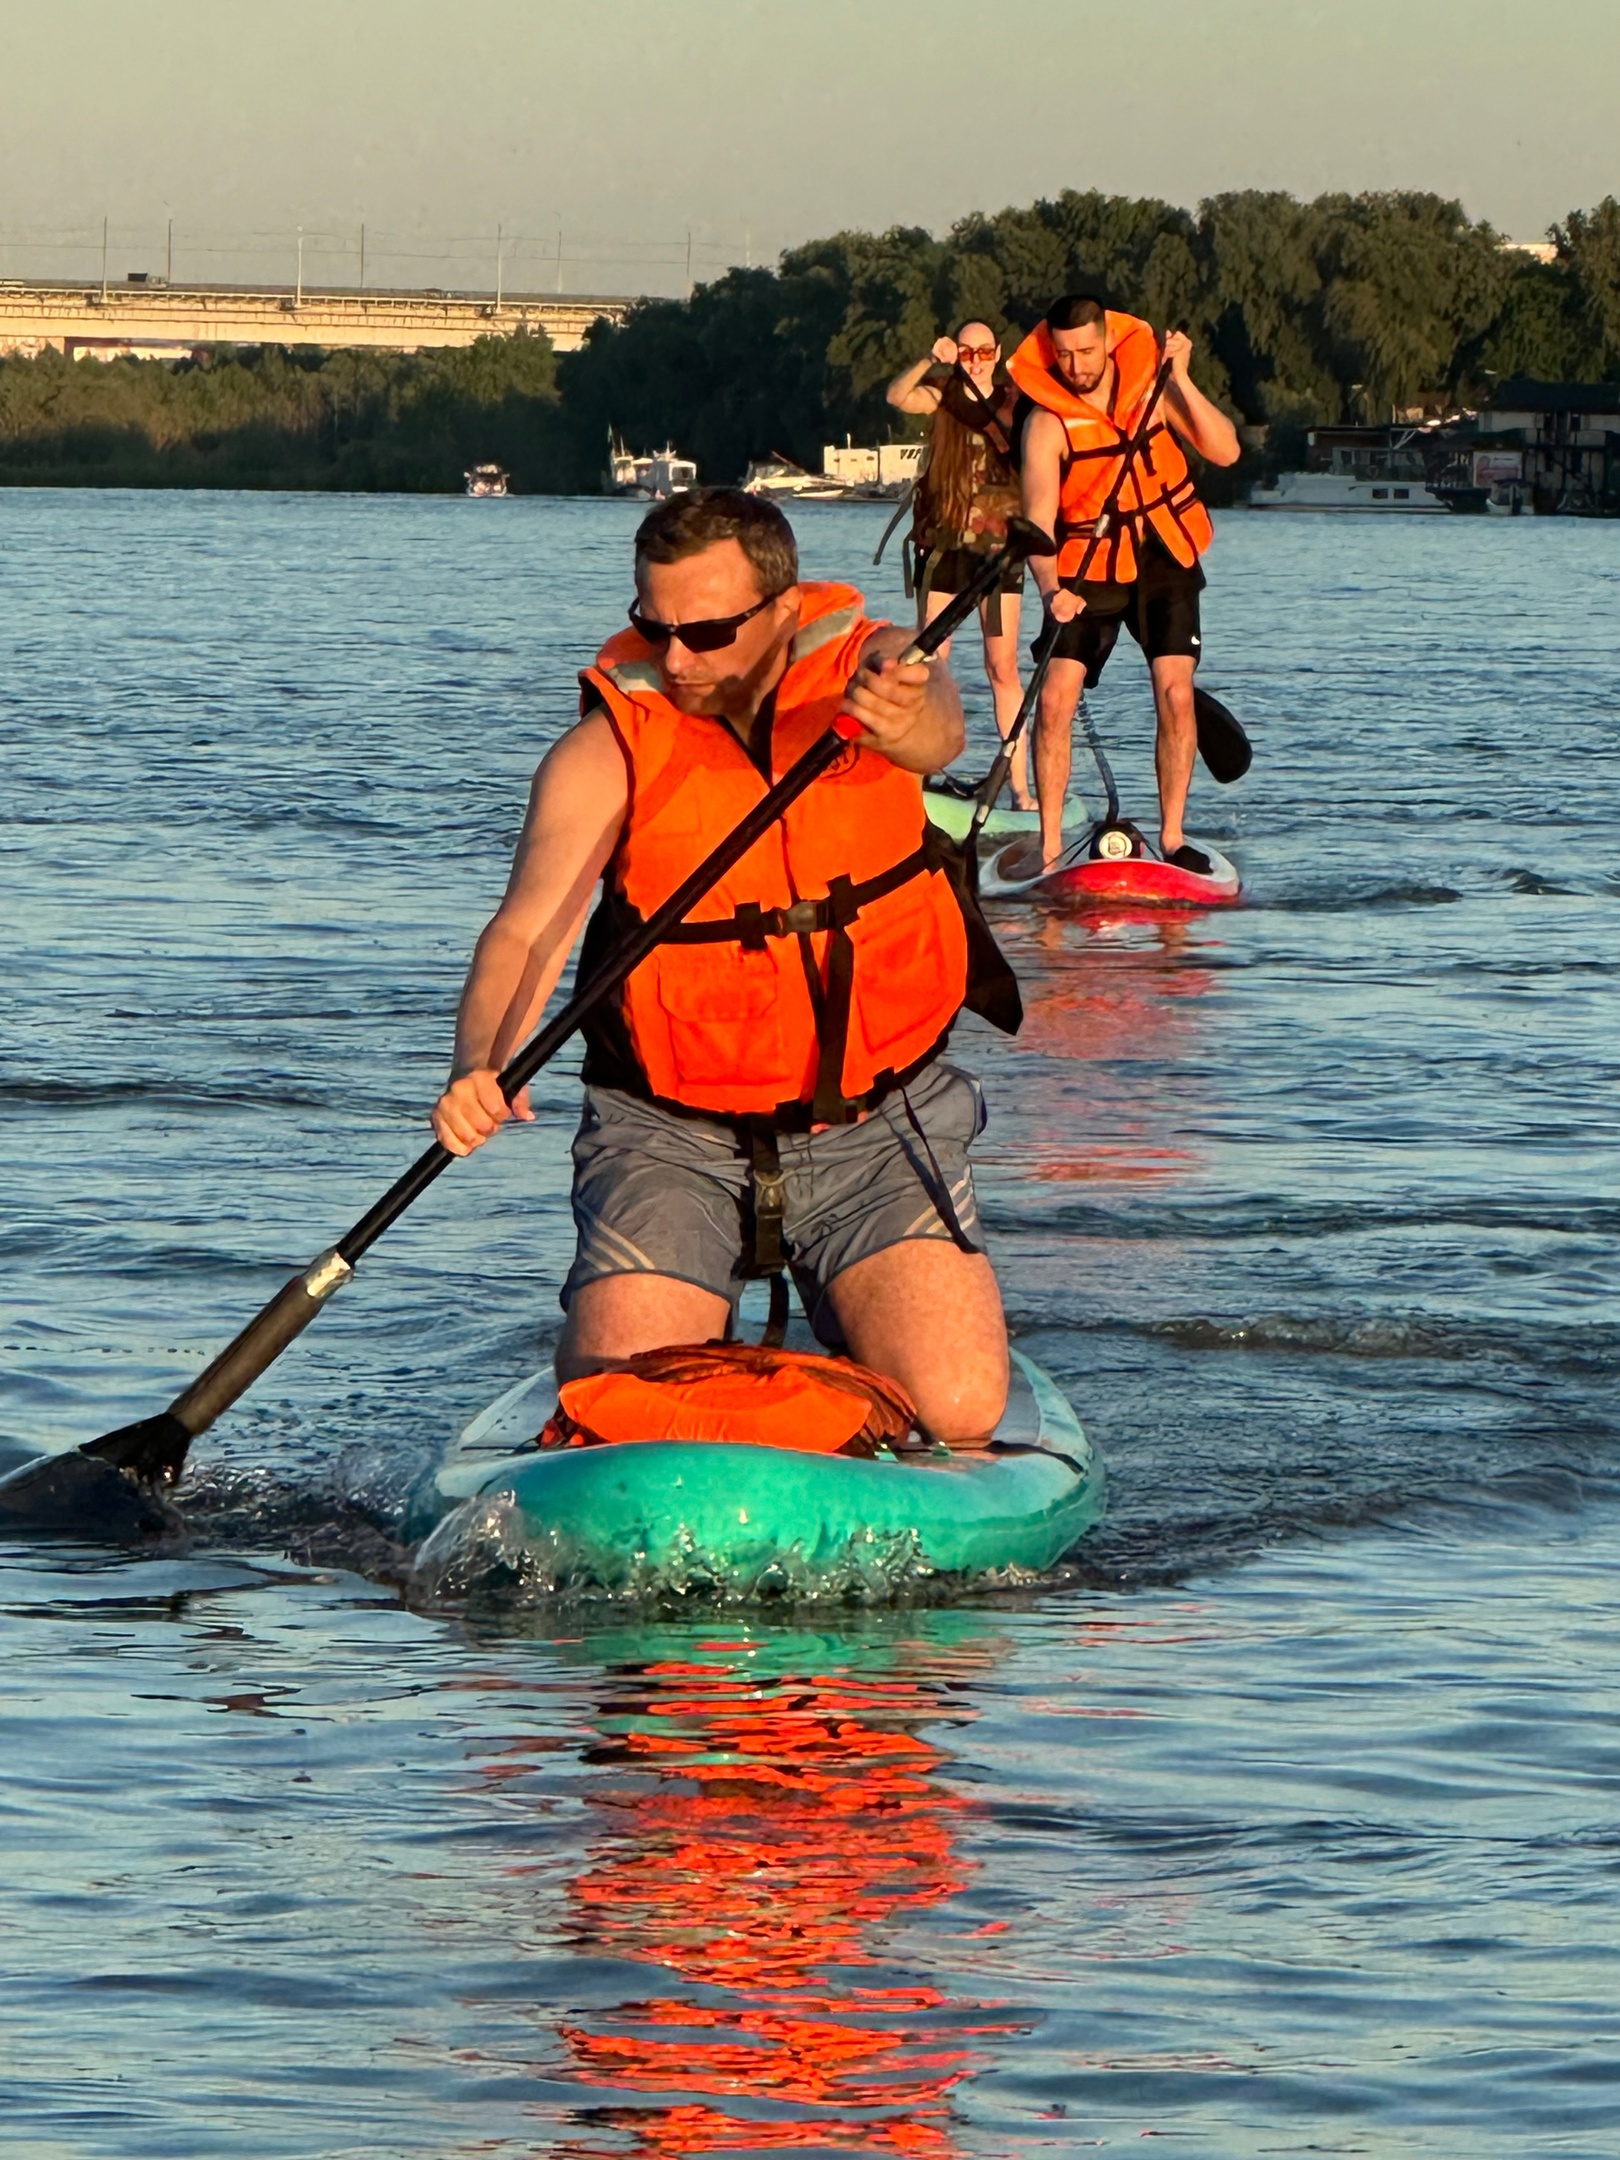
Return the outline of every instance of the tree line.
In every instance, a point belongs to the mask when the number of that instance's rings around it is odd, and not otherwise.
[[[974,315],[1015,340],[1062,290],[1100,279],[1114,304],[1193,334],[1199,380],[1279,463],[1297,463],[1310,426],[1481,403],[1504,378],[1620,380],[1620,204],[1613,196],[1552,228],[1552,260],[1504,250],[1496,231],[1429,193],[1327,194],[1309,202],[1258,190],[1214,196],[1192,211],[1160,201],[1070,191],[1031,206],[964,218],[942,239],[920,229],[841,233],[786,252],[773,269],[736,269],[684,300],[643,300],[618,324],[595,324],[581,350],[558,358],[543,337],[483,341],[467,351],[420,354],[220,352],[193,363],[0,360],[0,481],[453,489],[468,462],[498,460],[523,492],[596,488],[612,430],[643,451],[671,442],[713,480],[740,479],[750,459],[778,451],[814,468],[825,442],[879,440],[904,428],[883,399],[886,382],[945,330]]]
[[[557,357],[541,337],[483,338],[471,347],[414,354],[306,348],[219,347],[192,360],[70,360],[55,352],[0,360],[0,483],[414,491],[458,490],[467,464],[491,458],[509,467],[518,486],[536,492],[553,485],[558,420]]]

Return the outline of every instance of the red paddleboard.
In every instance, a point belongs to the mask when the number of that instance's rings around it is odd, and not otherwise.
[[[1233,904],[1240,897],[1241,881],[1236,866],[1206,842],[1194,842],[1212,865],[1208,874],[1190,871],[1147,852],[1115,857],[1100,853],[1095,832],[1067,848],[1054,864],[1044,869],[1032,862],[1030,845],[1022,840],[999,850],[981,867],[981,890],[985,897],[1041,896],[1088,904],[1209,907]]]

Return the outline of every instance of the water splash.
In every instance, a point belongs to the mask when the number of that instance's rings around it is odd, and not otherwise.
[[[668,1600],[724,1605],[771,1604],[846,1606],[883,1605],[933,1595],[950,1596],[957,1584],[926,1561],[916,1532],[858,1534],[836,1549],[811,1557],[798,1539],[753,1552],[743,1561],[717,1557],[682,1525],[657,1552],[629,1551],[528,1517],[512,1493],[478,1494],[455,1509],[425,1538],[416,1553],[409,1580],[411,1601],[432,1607],[447,1604],[530,1606],[561,1599],[630,1606],[655,1605]]]

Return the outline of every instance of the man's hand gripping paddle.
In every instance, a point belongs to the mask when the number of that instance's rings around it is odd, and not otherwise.
[[[0,1527],[65,1531],[119,1538],[174,1526],[160,1495],[180,1477],[191,1442],[216,1421],[312,1322],[328,1298],[351,1278],[362,1255],[456,1158],[436,1141],[346,1234],[280,1290],[209,1367],[161,1412],[63,1453],[36,1458],[0,1479]],[[511,1060],[498,1077],[502,1093],[510,1102],[698,902],[863,731],[856,717],[842,713],[727,837]],[[962,625],[1011,562],[1051,547],[1037,528],[1017,519],[999,551],[900,656],[902,666],[928,659]]]

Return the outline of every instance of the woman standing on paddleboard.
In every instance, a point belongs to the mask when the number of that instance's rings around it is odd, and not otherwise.
[[[962,591],[985,557],[1004,545],[1008,519],[1019,511],[1019,480],[1010,455],[1010,418],[1016,392],[999,370],[1000,346],[992,327],[971,319],[895,378],[887,390],[888,402],[902,412],[932,418],[930,441],[916,489],[906,589],[917,591],[920,623],[933,620],[953,595]],[[985,665],[1000,733],[1005,737],[1017,713],[1022,693],[1017,640],[1024,567],[1020,560],[980,607]],[[1018,742],[1010,774],[1015,808],[1033,810],[1024,742]]]

